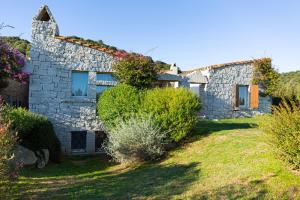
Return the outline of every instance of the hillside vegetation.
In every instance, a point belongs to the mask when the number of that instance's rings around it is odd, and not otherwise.
[[[276,91],[275,96],[279,96],[291,98],[295,97],[299,99],[300,99],[300,71],[296,71],[292,72],[282,73],[280,76],[279,88],[277,92]]]
[[[29,57],[30,49],[31,45],[30,42],[24,39],[22,39],[18,37],[2,36],[0,36],[0,40],[2,40],[8,43],[11,47],[19,50],[22,54],[26,55],[26,57]]]

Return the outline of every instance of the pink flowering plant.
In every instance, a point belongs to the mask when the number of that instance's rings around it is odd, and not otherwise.
[[[25,64],[25,60],[26,60],[25,56],[16,49],[10,48],[8,44],[3,41],[0,40],[0,88],[2,88],[6,86],[6,80],[9,78],[13,79],[23,84],[26,84],[28,80],[29,74],[21,71],[22,68]]]

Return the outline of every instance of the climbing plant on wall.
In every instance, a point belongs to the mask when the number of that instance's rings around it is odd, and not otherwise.
[[[269,58],[265,58],[257,60],[254,63],[254,72],[253,77],[252,84],[258,85],[258,84],[262,86],[264,90],[263,95],[272,95],[277,90],[278,86],[279,78],[279,74],[276,69],[272,66],[272,60]]]

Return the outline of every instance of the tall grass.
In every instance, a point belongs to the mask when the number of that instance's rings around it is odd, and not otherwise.
[[[300,107],[295,102],[291,101],[284,101],[278,106],[273,108],[273,115],[264,116],[260,124],[262,129],[268,136],[270,144],[272,145],[280,157],[281,158],[290,164],[295,168],[300,169]]]

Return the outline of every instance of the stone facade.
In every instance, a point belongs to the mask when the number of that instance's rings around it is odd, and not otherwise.
[[[233,63],[222,67],[207,67],[196,71],[200,72],[203,76],[207,77],[208,83],[202,82],[198,88],[198,93],[202,101],[203,107],[199,115],[204,118],[213,119],[231,118],[240,117],[248,117],[264,113],[271,113],[271,106],[272,102],[269,96],[265,97],[259,96],[259,103],[258,108],[254,109],[250,108],[250,103],[251,102],[247,102],[248,105],[243,108],[234,108],[233,104],[234,96],[233,88],[237,85],[247,86],[250,90],[252,80],[254,67],[252,61],[248,61],[244,63]],[[250,93],[249,93],[248,99],[250,100]]]
[[[97,73],[112,73],[112,63],[117,59],[109,53],[80,44],[64,40],[59,37],[59,31],[58,26],[47,6],[43,6],[39,11],[37,16],[33,18],[32,27],[32,41],[30,67],[32,74],[30,78],[29,97],[29,109],[34,112],[47,116],[52,123],[56,133],[61,143],[63,152],[67,154],[74,153],[72,146],[72,133],[82,131],[86,133],[83,140],[86,145],[83,153],[95,153],[95,132],[104,131],[102,123],[98,119],[96,113],[96,86],[113,86],[118,83],[115,81],[105,81],[97,80]],[[252,109],[248,107],[241,109],[233,109],[232,102],[233,96],[232,89],[234,85],[251,85],[253,69],[251,62],[237,63],[220,67],[207,67],[178,74],[178,68],[173,64],[170,71],[160,75],[158,80],[164,83],[164,81],[170,82],[173,87],[182,87],[191,88],[201,99],[203,103],[203,108],[200,114],[203,118],[214,119],[249,116],[259,113],[270,112],[270,108],[271,102],[269,97],[260,97],[258,109]],[[87,95],[83,97],[72,96],[72,86],[73,82],[72,75],[76,71],[86,72],[88,75]]]
[[[98,131],[102,129],[102,123],[97,119],[96,112],[96,85],[116,85],[115,81],[97,81],[96,76],[97,72],[112,72],[111,66],[114,59],[112,56],[97,50],[82,46],[81,45],[63,41],[54,37],[59,34],[58,27],[48,8],[44,5],[33,20],[32,27],[32,45],[30,54],[31,58],[32,74],[30,78],[29,103],[29,109],[34,112],[47,116],[54,126],[56,134],[61,142],[63,151],[68,154],[71,153],[71,131],[78,131],[82,130],[87,131],[86,142],[87,140],[86,151],[88,153],[95,152],[95,135],[94,131]],[[74,71],[88,71],[88,89],[86,97],[75,97],[71,95],[72,73]],[[49,21],[43,21],[44,16],[40,16],[46,12],[49,16]]]

